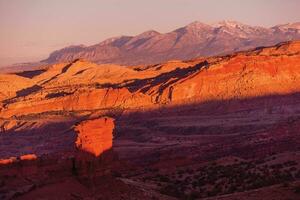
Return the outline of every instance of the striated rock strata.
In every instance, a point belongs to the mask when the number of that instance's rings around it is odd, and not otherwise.
[[[165,105],[180,105],[188,103],[201,103],[211,101],[221,101],[233,99],[242,99],[273,95],[282,95],[300,92],[300,41],[283,43],[272,47],[256,49],[252,51],[242,52],[226,56],[203,58],[187,61],[172,61],[156,65],[129,67],[113,65],[99,65],[81,60],[49,66],[47,70],[40,74],[29,78],[24,78],[27,86],[12,93],[1,101],[0,110],[0,118],[20,117],[32,114],[63,112],[112,112],[131,109],[150,109]],[[13,81],[16,74],[4,75],[6,81],[0,81],[0,87],[4,94],[9,94],[6,90],[7,81]],[[14,125],[5,123],[4,130]],[[7,79],[8,75],[12,78]]]

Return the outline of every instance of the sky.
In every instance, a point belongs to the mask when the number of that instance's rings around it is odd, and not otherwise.
[[[80,44],[89,45],[98,43],[105,39],[116,36],[125,35],[135,35],[148,30],[154,30],[164,33],[186,25],[194,21],[200,21],[206,23],[211,23],[224,20],[235,20],[246,24],[270,27],[274,25],[300,21],[300,0],[0,0],[0,66],[5,66],[10,64],[23,62],[38,61],[47,57],[53,51],[71,45],[76,45]]]

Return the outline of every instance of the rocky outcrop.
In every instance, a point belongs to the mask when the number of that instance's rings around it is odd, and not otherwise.
[[[4,165],[11,164],[17,161],[17,158],[15,157],[9,157],[11,158],[4,159],[0,159],[0,165]]]
[[[98,157],[104,152],[112,148],[113,135],[114,125],[114,121],[112,118],[104,117],[103,118],[91,120],[87,120],[82,122],[77,125],[76,124],[75,131],[77,132],[76,147],[80,152],[84,152],[92,155],[96,157]]]
[[[24,161],[25,160],[31,161],[32,160],[36,160],[37,158],[38,157],[34,154],[28,154],[20,156],[20,160]]]
[[[24,154],[26,155],[22,155],[19,157],[12,157],[4,159],[0,159],[0,165],[4,165],[11,164],[21,161],[32,161],[37,159],[37,156],[34,154]]]
[[[170,100],[170,90],[172,87],[172,101],[177,102],[188,100],[204,102],[207,101],[219,101],[233,99],[241,99],[272,95],[282,95],[292,93],[300,92],[300,73],[299,69],[300,57],[298,52],[295,56],[287,56],[287,54],[278,54],[282,51],[280,49],[277,56],[256,55],[248,56],[242,54],[210,66],[208,70],[201,70],[188,76],[183,80],[181,79],[177,82],[171,84],[167,87],[159,94],[161,100],[166,101]]]
[[[220,101],[232,99],[237,99],[252,98],[271,95],[281,95],[300,92],[300,72],[299,70],[300,56],[299,52],[300,48],[300,42],[293,42],[280,44],[274,47],[264,48],[258,50],[240,53],[229,56],[210,58],[204,61],[200,60],[192,66],[181,69],[179,68],[169,72],[161,74],[155,77],[136,81],[127,85],[129,89],[151,96],[152,101],[159,104],[173,104],[198,103],[210,101]]]
[[[111,88],[98,89],[94,88],[88,88],[86,89],[79,89],[74,93],[70,95],[64,95],[53,98],[30,97],[29,99],[24,101],[20,101],[7,105],[5,109],[2,110],[1,115],[3,117],[19,116],[28,113],[36,114],[41,113],[55,111],[75,111],[94,110],[114,108],[133,108],[137,106],[143,106],[151,103],[149,97],[145,95],[141,94],[133,94],[129,92],[126,88],[115,89]]]

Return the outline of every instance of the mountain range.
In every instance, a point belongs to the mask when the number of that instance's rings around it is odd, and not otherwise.
[[[196,21],[188,25],[167,33],[162,33],[152,30],[145,32],[135,36],[124,36],[114,37],[103,41],[98,44],[89,46],[79,45],[71,46],[52,52],[48,58],[41,62],[51,64],[61,62],[68,62],[79,58],[83,58],[89,61],[100,63],[111,63],[125,65],[154,64],[171,60],[182,60],[191,59],[196,57],[220,55],[245,50],[262,46],[267,46],[274,45],[281,42],[300,39],[300,22],[274,26],[275,27],[268,28],[257,26],[252,26],[233,21],[223,21],[212,24],[206,24]]]

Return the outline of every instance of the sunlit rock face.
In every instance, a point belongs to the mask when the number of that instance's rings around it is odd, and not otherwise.
[[[34,154],[28,154],[20,156],[20,160],[36,160],[37,158],[38,157]]]
[[[15,157],[10,157],[12,158],[0,159],[0,166],[3,165],[11,164],[17,161],[17,158]]]
[[[103,118],[91,120],[87,120],[82,122],[75,127],[75,131],[76,131],[78,135],[77,136],[76,142],[75,144],[77,149],[81,151],[86,152],[96,157],[100,156],[102,153],[112,148],[113,132],[115,126],[114,123],[114,119],[106,117],[103,117]]]
[[[6,165],[11,164],[22,161],[32,161],[37,159],[38,157],[34,154],[26,154],[22,155],[18,157],[3,158],[0,159],[0,166],[2,165]]]
[[[4,95],[0,105],[0,117],[4,119],[26,115],[54,112],[89,112],[121,109],[122,110],[146,108],[155,108],[161,105],[170,104],[174,105],[185,104],[192,102],[201,103],[209,101],[222,101],[231,99],[252,98],[271,95],[282,95],[300,92],[300,73],[299,68],[300,64],[300,41],[282,43],[275,46],[237,53],[231,55],[202,58],[186,61],[172,61],[155,65],[135,66],[99,65],[82,60],[76,60],[70,63],[63,63],[49,66],[43,73],[30,78],[22,78],[23,74],[17,76],[21,87],[16,87],[13,93],[8,94],[8,83],[14,84],[15,74],[0,75],[0,93]],[[0,123],[1,130],[5,131],[17,126],[12,122],[4,121]]]

